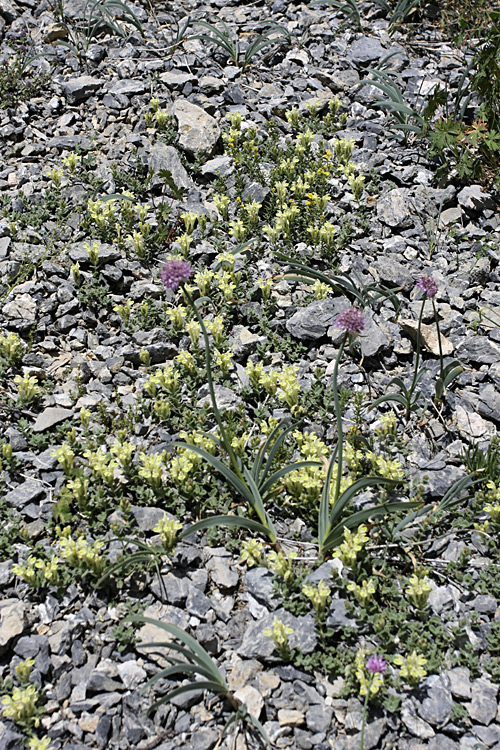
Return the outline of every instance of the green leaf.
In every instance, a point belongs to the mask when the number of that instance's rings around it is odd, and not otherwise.
[[[219,515],[217,516],[209,517],[201,520],[190,526],[179,534],[178,538],[181,540],[189,537],[202,530],[218,526],[231,526],[243,528],[270,537],[270,530],[264,525],[254,520],[235,515]]]
[[[196,690],[208,690],[217,694],[218,695],[226,695],[227,693],[221,690],[221,687],[218,683],[210,681],[197,681],[174,689],[165,696],[153,704],[148,711],[149,715],[158,709],[162,705],[169,702],[178,696]]]
[[[376,506],[372,508],[366,509],[353,514],[343,522],[339,524],[330,531],[324,543],[320,548],[320,554],[323,555],[337,546],[343,540],[344,528],[353,529],[370,520],[419,505],[419,502],[409,502],[395,502]]]
[[[162,169],[158,171],[158,176],[165,181],[165,182],[171,190],[174,198],[178,200],[182,199],[185,189],[177,186],[172,175],[171,171],[167,169]]]
[[[125,621],[150,624],[159,628],[178,639],[193,653],[193,657],[198,657],[200,663],[213,674],[215,679],[219,681],[221,685],[224,685],[226,690],[229,690],[224,679],[213,661],[204,648],[200,645],[196,639],[177,626],[140,615],[130,615]]]

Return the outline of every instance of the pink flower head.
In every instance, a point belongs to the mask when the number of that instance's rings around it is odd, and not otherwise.
[[[336,327],[350,334],[360,334],[363,330],[366,324],[362,311],[355,307],[351,307],[340,313],[336,321]]]
[[[366,668],[369,672],[373,674],[377,673],[384,674],[387,669],[387,661],[380,656],[374,655],[367,660],[366,664]]]
[[[427,297],[431,298],[435,296],[437,292],[438,288],[436,282],[432,276],[425,276],[420,278],[417,282],[417,286],[424,291]]]
[[[180,284],[186,281],[193,273],[191,266],[187,261],[172,259],[166,262],[161,273],[161,278],[165,289],[170,289],[175,291],[179,288]]]

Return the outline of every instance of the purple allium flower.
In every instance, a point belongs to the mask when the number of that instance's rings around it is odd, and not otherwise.
[[[193,270],[188,262],[180,260],[172,259],[166,262],[161,273],[161,278],[164,285],[165,289],[171,289],[174,291],[178,290],[180,284],[184,282],[193,274]]]
[[[366,324],[362,311],[355,307],[351,307],[340,313],[336,321],[336,327],[350,334],[358,334],[362,332]]]
[[[417,282],[417,286],[423,290],[429,298],[434,297],[437,292],[438,288],[436,282],[432,276],[425,276],[420,278]]]
[[[380,656],[374,655],[367,660],[366,664],[366,668],[369,672],[373,674],[377,673],[384,674],[387,669],[387,661]]]

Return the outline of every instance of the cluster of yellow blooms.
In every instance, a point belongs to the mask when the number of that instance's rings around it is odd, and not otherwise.
[[[355,532],[352,531],[346,527],[344,529],[344,540],[339,547],[333,550],[333,555],[337,557],[346,565],[352,568],[356,562],[358,554],[363,548],[369,540],[367,533],[367,527],[362,523]]]
[[[426,576],[420,576],[415,574],[409,577],[408,586],[405,592],[408,598],[415,607],[420,610],[425,608],[428,600],[431,589]]]

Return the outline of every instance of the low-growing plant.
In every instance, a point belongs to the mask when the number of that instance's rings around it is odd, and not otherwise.
[[[135,615],[131,615],[126,620],[133,623],[153,625],[162,630],[169,636],[175,638],[162,642],[149,642],[138,644],[142,648],[164,648],[168,651],[162,657],[172,665],[162,669],[147,682],[144,689],[152,686],[161,680],[184,676],[201,678],[171,690],[151,706],[150,713],[156,711],[158,707],[169,702],[176,697],[195,690],[206,690],[214,692],[227,700],[231,706],[234,713],[224,727],[222,736],[231,724],[241,721],[255,728],[268,747],[272,746],[264,728],[258,719],[249,712],[245,704],[238,700],[229,688],[224,677],[212,659],[202,646],[190,635],[179,627],[147,617]],[[183,658],[177,658],[172,654],[178,654]]]
[[[278,37],[282,37],[286,38],[287,35],[284,30],[280,25],[274,25],[267,29],[264,33],[259,35],[251,41],[243,52],[241,46],[238,36],[231,31],[225,23],[222,23],[223,30],[220,30],[216,25],[205,21],[202,20],[193,22],[195,26],[200,26],[211,33],[195,34],[188,38],[197,39],[209,44],[214,44],[226,54],[233,64],[245,71],[255,55],[264,49],[276,43]]]
[[[69,20],[64,13],[64,0],[55,0],[55,10],[59,23],[66,33],[66,39],[55,40],[57,44],[69,50],[82,62],[92,41],[101,34],[106,33],[124,38],[128,35],[127,25],[134,27],[143,35],[143,27],[133,10],[121,0],[86,0],[81,15],[73,20]]]

